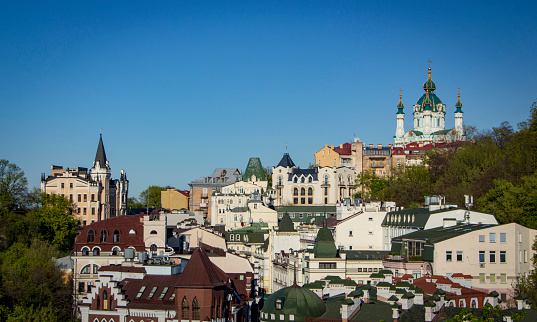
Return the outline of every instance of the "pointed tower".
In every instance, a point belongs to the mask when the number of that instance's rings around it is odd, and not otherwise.
[[[400,93],[400,97],[399,102],[397,106],[398,110],[396,114],[397,118],[397,126],[396,131],[395,138],[401,138],[403,137],[405,132],[404,129],[404,120],[405,114],[403,110],[404,106],[402,102],[402,93]]]
[[[459,140],[463,138],[464,134],[463,125],[463,114],[462,107],[463,105],[460,99],[460,88],[459,90],[458,96],[458,100],[455,105],[456,109],[454,114],[455,116],[455,129],[457,137]]]
[[[436,85],[431,76],[431,66],[428,69],[428,79],[423,85],[423,89],[425,90],[425,94],[420,98],[414,108],[414,130],[412,131],[420,135],[428,135],[445,129],[445,106],[439,98],[433,93],[436,89]]]
[[[95,160],[91,169],[90,170],[90,174],[91,178],[99,188],[99,192],[94,201],[96,205],[98,219],[99,221],[105,219],[115,216],[115,212],[112,210],[111,203],[115,203],[115,190],[111,193],[110,189],[111,183],[111,169],[108,164],[101,133],[98,145]]]
[[[288,153],[285,153],[280,161],[277,166],[272,168],[272,183],[273,187],[276,192],[275,206],[283,205],[283,197],[286,192],[283,191],[291,189],[289,184],[289,175],[296,167],[296,166],[290,157]],[[289,194],[288,190],[287,194]]]

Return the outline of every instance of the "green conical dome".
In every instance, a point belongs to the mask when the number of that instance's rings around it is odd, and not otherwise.
[[[319,230],[319,231],[315,241],[314,252],[315,258],[335,258],[337,254],[337,248],[336,248],[333,236],[331,232],[328,228],[324,227]]]
[[[318,317],[326,312],[326,307],[322,300],[313,292],[305,288],[300,287],[295,284],[295,285],[281,289],[271,295],[266,301],[261,312],[264,313],[280,315],[280,314],[284,314],[284,319],[279,321],[290,321],[290,314],[294,315],[294,321],[305,321],[305,317]],[[262,317],[261,320],[265,320]]]
[[[256,157],[251,157],[253,158],[250,158],[246,169],[244,172],[243,177],[243,181],[247,181],[255,175],[258,180],[261,181],[267,181],[267,177],[261,163],[260,158]]]
[[[402,95],[400,92],[400,97],[398,105],[397,104],[398,112],[395,114],[405,114],[403,110],[404,108],[404,104],[402,102]]]
[[[285,213],[278,224],[278,230],[281,232],[295,232],[294,225],[290,217],[287,213]]]
[[[460,91],[458,94],[458,100],[456,104],[455,105],[456,109],[455,113],[463,113],[462,108],[463,105],[461,101],[460,100]]]

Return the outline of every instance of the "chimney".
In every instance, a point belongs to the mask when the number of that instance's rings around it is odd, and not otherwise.
[[[382,144],[378,144],[377,147],[378,149],[382,149]]]
[[[372,149],[373,148],[373,144],[369,144],[369,148]]]

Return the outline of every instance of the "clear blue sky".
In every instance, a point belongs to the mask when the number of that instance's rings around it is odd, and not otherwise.
[[[50,174],[50,165],[91,167],[96,152],[100,127],[114,179],[125,168],[130,182],[130,196],[136,196],[149,185],[168,185],[187,190],[189,181],[210,174],[217,167],[245,168],[249,157],[258,155],[265,167],[275,165],[285,151],[285,143],[295,163],[305,168],[314,161],[314,152],[326,144],[342,144],[356,136],[366,143],[391,143],[395,130],[399,88],[403,89],[407,131],[411,125],[411,108],[422,94],[430,57],[433,79],[437,85],[436,93],[448,107],[447,127],[453,127],[457,88],[461,88],[465,123],[485,130],[508,120],[513,125],[528,118],[530,105],[537,99],[537,6],[534,1],[515,2],[385,1],[248,1],[48,1],[34,2],[12,1],[3,3],[0,10],[0,102],[2,126],[0,130],[0,157],[15,163],[25,171],[31,187],[39,185],[40,173]]]

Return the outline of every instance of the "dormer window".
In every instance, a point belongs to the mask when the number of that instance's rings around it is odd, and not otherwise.
[[[283,304],[283,300],[281,298],[277,298],[279,299],[276,299],[275,308],[277,310],[282,310]]]

